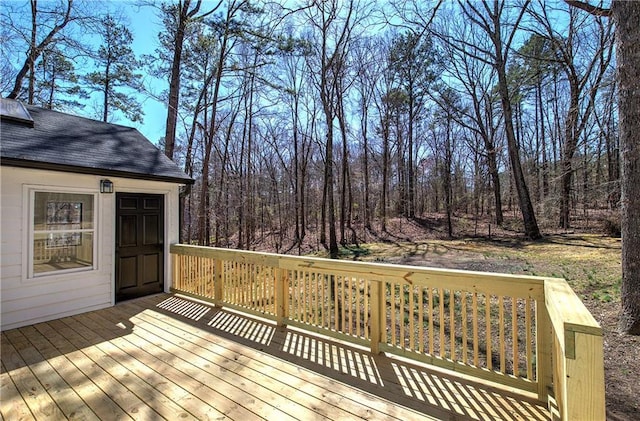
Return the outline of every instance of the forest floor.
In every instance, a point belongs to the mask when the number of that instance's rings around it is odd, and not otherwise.
[[[526,240],[522,234],[514,230],[494,229],[489,238],[488,223],[484,222],[480,231],[474,220],[461,218],[455,221],[457,237],[453,239],[446,239],[443,217],[434,215],[422,220],[395,219],[389,222],[387,233],[380,235],[370,232],[359,236],[362,243],[355,247],[343,247],[341,258],[348,259],[469,270],[556,277],[565,278],[604,329],[605,384],[607,409],[607,418],[611,420],[636,420],[640,411],[640,337],[620,334],[617,329],[618,316],[620,305],[621,261],[621,240],[598,233],[597,226],[570,232],[545,232],[544,240],[534,242]]]

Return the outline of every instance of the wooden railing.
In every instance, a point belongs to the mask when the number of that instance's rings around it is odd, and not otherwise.
[[[565,281],[561,279],[521,276],[313,258],[173,244],[173,291],[274,320],[278,323],[295,326],[370,347],[373,353],[385,352],[396,354],[537,394],[540,401],[549,402],[556,417],[565,420],[604,419],[604,378],[601,328]]]

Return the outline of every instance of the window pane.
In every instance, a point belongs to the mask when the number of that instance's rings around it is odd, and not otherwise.
[[[34,234],[33,256],[34,274],[70,269],[81,268],[89,268],[93,266],[93,233],[89,232],[65,232],[63,233],[38,233]]]
[[[34,231],[68,230],[93,229],[94,225],[93,195],[89,194],[80,194],[49,192],[35,192],[34,215]]]

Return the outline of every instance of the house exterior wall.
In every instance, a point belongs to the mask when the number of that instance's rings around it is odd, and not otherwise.
[[[169,291],[172,271],[170,265],[169,245],[178,242],[178,203],[179,185],[173,183],[108,177],[114,184],[114,194],[100,194],[99,189],[100,180],[106,177],[61,172],[0,166],[0,217],[0,328],[4,330],[111,306],[115,303],[115,258],[116,192],[128,192],[158,194],[164,195],[165,256],[165,290]],[[29,277],[28,264],[30,221],[30,192],[35,189],[48,189],[95,194],[97,201],[95,220],[96,251],[93,270]]]

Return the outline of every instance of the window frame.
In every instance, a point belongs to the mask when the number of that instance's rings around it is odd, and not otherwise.
[[[94,272],[98,270],[99,218],[98,200],[99,196],[97,190],[67,187],[47,186],[40,185],[36,186],[25,186],[27,190],[27,204],[28,208],[27,219],[25,222],[27,235],[26,247],[24,248],[26,252],[26,278],[30,280],[60,276],[81,272]],[[75,268],[54,270],[40,273],[35,273],[34,267],[35,249],[35,239],[37,234],[42,234],[45,233],[79,233],[81,237],[85,233],[91,233],[92,240],[92,260],[91,265]],[[84,195],[91,196],[92,200],[92,228],[83,228],[64,230],[35,230],[36,193],[52,193],[61,194]]]

